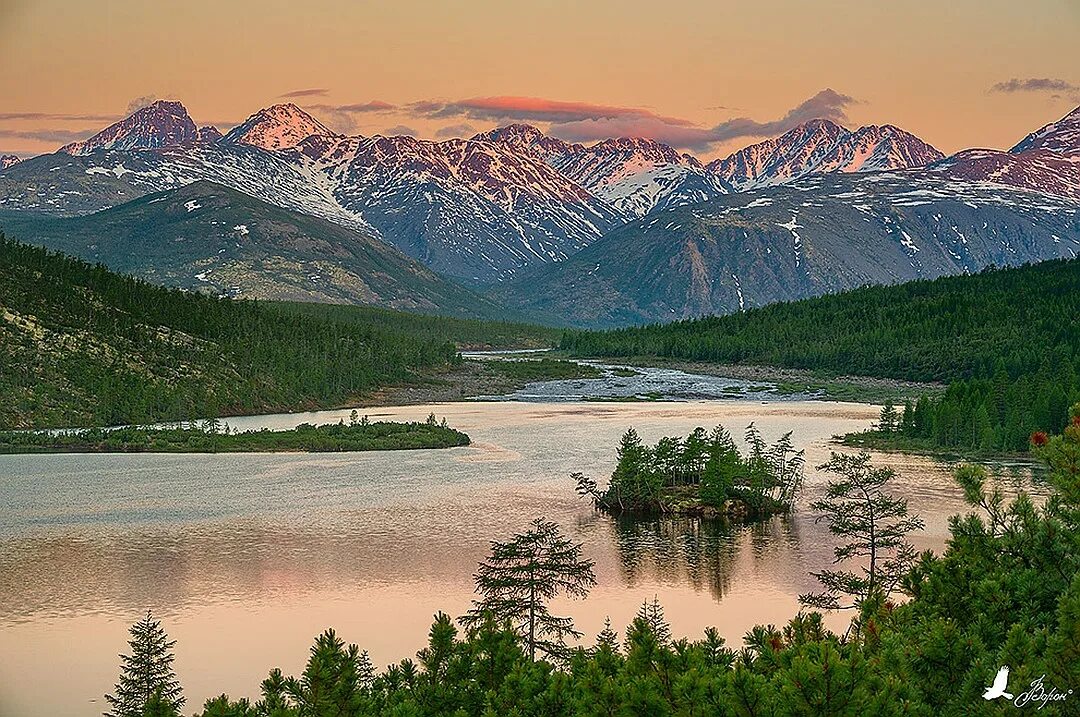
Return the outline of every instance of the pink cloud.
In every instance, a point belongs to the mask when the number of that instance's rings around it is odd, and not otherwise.
[[[552,100],[544,98],[517,96],[492,96],[471,98],[450,102],[423,101],[413,103],[407,107],[412,113],[431,118],[441,118],[461,116],[479,120],[511,120],[562,123],[586,120],[622,118],[630,117],[654,119],[675,126],[693,126],[690,121],[679,118],[662,116],[644,108],[609,105],[585,102]]]

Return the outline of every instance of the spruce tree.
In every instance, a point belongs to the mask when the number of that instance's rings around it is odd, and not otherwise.
[[[481,564],[475,576],[476,590],[482,596],[461,620],[466,627],[476,626],[491,618],[512,626],[522,639],[531,658],[535,660],[538,651],[551,658],[561,659],[567,656],[566,639],[580,637],[581,633],[575,629],[571,618],[551,615],[546,604],[559,594],[585,599],[590,588],[596,583],[592,562],[581,556],[582,545],[574,543],[562,535],[556,523],[539,518],[532,522],[529,530],[504,543],[492,542],[491,556]]]
[[[170,640],[158,620],[148,611],[145,617],[130,627],[130,655],[121,655],[121,674],[112,694],[105,697],[110,706],[110,710],[104,713],[106,717],[142,717],[148,712],[157,715],[178,714],[184,703],[181,686],[172,668],[174,657],[172,652],[175,642]]]

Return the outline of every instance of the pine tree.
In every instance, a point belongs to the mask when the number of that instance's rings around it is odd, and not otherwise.
[[[827,570],[813,574],[825,588],[823,592],[800,595],[800,602],[807,606],[828,610],[856,608],[871,595],[887,595],[895,589],[915,560],[914,548],[905,540],[908,534],[923,527],[922,518],[908,515],[907,500],[893,497],[885,492],[885,487],[896,474],[890,468],[874,468],[870,463],[870,455],[864,452],[856,456],[833,453],[830,461],[818,468],[841,476],[840,480],[830,482],[824,499],[810,504],[819,514],[817,521],[826,520],[831,533],[847,541],[834,549],[834,565],[851,560],[866,560],[865,565],[857,572],[845,570]],[[849,603],[842,603],[841,598],[846,595],[853,600]]]
[[[142,717],[149,710],[155,715],[177,714],[185,702],[179,682],[172,668],[174,657],[172,650],[176,641],[170,641],[159,621],[148,611],[145,617],[130,628],[130,655],[121,655],[121,674],[112,694],[105,697],[111,708],[105,713],[106,717]]]
[[[479,625],[489,618],[511,625],[522,638],[531,658],[535,659],[538,651],[549,657],[560,659],[567,655],[565,639],[580,637],[581,633],[575,630],[571,618],[551,615],[546,604],[559,594],[580,598],[586,597],[590,588],[596,583],[592,561],[581,558],[582,545],[574,543],[562,535],[556,523],[539,518],[532,522],[529,530],[515,536],[507,543],[491,542],[491,556],[481,564],[475,576],[476,590],[482,596],[461,620],[466,627]]]

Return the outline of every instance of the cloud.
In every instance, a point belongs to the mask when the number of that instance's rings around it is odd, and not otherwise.
[[[1006,93],[1029,92],[1044,92],[1057,93],[1058,97],[1061,93],[1080,94],[1080,86],[1062,79],[1054,78],[1013,78],[1006,81],[996,83],[990,88],[989,92]]]
[[[470,136],[476,133],[476,128],[467,123],[459,123],[445,126],[437,130],[434,134],[435,138],[440,139],[456,138]]]
[[[427,100],[411,103],[404,108],[412,114],[429,119],[441,119],[457,117],[488,121],[524,121],[564,123],[588,120],[628,118],[650,118],[676,126],[693,126],[691,122],[678,118],[662,116],[643,108],[607,105],[584,102],[563,101],[532,97],[512,96],[473,97],[451,102],[443,102]]]
[[[18,130],[0,129],[0,138],[24,139],[65,144],[85,139],[95,134],[98,130],[94,129],[75,130],[53,129],[27,130]]]
[[[0,114],[0,121],[86,121],[114,122],[123,118],[119,115],[82,114],[33,112],[6,112]]]
[[[711,127],[701,127],[685,121],[673,123],[666,118],[654,115],[590,119],[553,123],[548,131],[562,139],[574,142],[585,142],[620,136],[635,136],[653,139],[676,147],[698,151],[707,151],[715,144],[745,137],[765,137],[779,135],[811,119],[827,119],[841,124],[847,120],[846,108],[858,100],[830,89],[824,89],[785,113],[783,117],[769,121],[760,121],[745,117],[732,118]]]
[[[279,95],[279,98],[286,98],[291,99],[296,98],[319,97],[324,96],[328,94],[328,89],[322,88],[308,88],[287,92]]]
[[[396,110],[396,105],[379,100],[374,100],[366,102],[347,104],[327,104],[323,103],[306,105],[304,108],[316,114],[331,130],[350,135],[357,129],[357,121],[355,115],[362,114],[388,112]]]
[[[418,134],[416,130],[408,126],[399,124],[388,128],[383,132],[387,136],[396,136],[405,135],[414,137]]]
[[[131,115],[137,111],[151,105],[159,99],[156,95],[151,94],[134,98],[129,101],[125,112],[125,116]]]

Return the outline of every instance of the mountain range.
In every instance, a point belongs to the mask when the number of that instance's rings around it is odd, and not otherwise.
[[[169,284],[226,293],[309,298],[313,300],[409,302],[407,281],[400,292],[356,290],[356,280],[373,287],[376,268],[363,266],[371,256],[346,247],[348,286],[333,287],[334,242],[388,244],[438,273],[473,286],[471,291],[449,282],[457,296],[481,300],[475,289],[489,290],[502,303],[580,325],[613,325],[726,311],[877,282],[976,270],[991,263],[1015,263],[1069,255],[1080,230],[1074,210],[1080,199],[1080,108],[1031,134],[1008,151],[969,149],[949,157],[909,132],[888,124],[849,129],[828,120],[813,120],[708,164],[655,140],[623,136],[587,145],[563,141],[527,124],[513,124],[464,138],[434,141],[405,136],[349,136],[333,132],[297,105],[283,103],[259,111],[223,135],[213,126],[198,126],[179,102],[160,101],[54,154],[0,164],[0,219],[36,240],[109,262],[121,262],[124,242],[96,240],[94,233],[108,230],[132,240],[115,218],[134,211],[144,228],[171,225],[162,214],[192,185],[251,211],[250,198],[288,215],[292,225],[315,219],[329,241],[305,253],[289,241],[260,242],[230,270],[203,275],[193,254],[168,259],[175,246],[154,253]],[[183,236],[211,246],[222,238],[216,224],[189,222]],[[255,257],[259,251],[292,267],[276,274]],[[418,309],[441,309],[429,291],[413,298]],[[318,271],[306,271],[321,251],[325,260]],[[239,280],[246,270],[269,280]],[[154,266],[127,266],[146,277]],[[78,238],[63,243],[59,226]],[[135,243],[145,248],[149,232]]]

